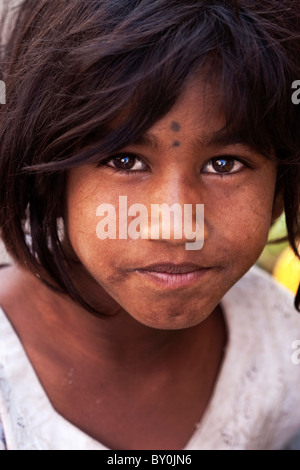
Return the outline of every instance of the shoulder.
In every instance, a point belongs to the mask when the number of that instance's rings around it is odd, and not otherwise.
[[[1,300],[7,299],[15,293],[19,283],[19,270],[17,266],[13,264],[0,264],[0,306],[1,304]]]
[[[20,315],[27,311],[32,311],[36,299],[39,295],[41,291],[41,283],[37,281],[31,273],[21,268],[16,264],[12,264],[8,265],[0,265],[0,307],[11,321],[17,320]]]
[[[270,356],[277,359],[280,363],[287,361],[289,364],[293,364],[292,360],[296,342],[300,339],[300,315],[294,305],[294,297],[292,293],[283,286],[279,285],[268,273],[255,266],[241,279],[237,283],[224,297],[224,307],[228,315],[229,326],[233,331],[247,339],[250,343],[255,339],[256,347]],[[299,375],[294,370],[294,375],[298,377]]]
[[[237,379],[247,391],[247,403],[258,409],[256,426],[261,428],[268,437],[272,436],[272,448],[281,448],[300,428],[300,417],[298,411],[300,407],[300,347],[300,322],[300,315],[294,307],[294,296],[284,287],[280,285],[267,273],[255,266],[229,290],[222,301],[227,320],[231,355],[230,366],[239,370],[240,374]]]
[[[255,266],[241,278],[224,297],[224,302],[230,312],[239,312],[241,316],[244,316],[244,324],[248,321],[264,324],[267,329],[272,328],[274,333],[279,327],[278,335],[282,340],[286,332],[292,332],[300,337],[300,315],[294,305],[294,296],[288,289],[281,285],[269,274],[256,266]]]
[[[285,310],[285,314],[291,308],[297,313],[293,305],[293,294],[285,287],[280,284],[268,273],[257,266],[253,266],[235,285],[236,293],[243,293],[248,304],[260,304],[265,307],[277,310],[279,305]]]
[[[33,394],[34,390],[35,377],[32,371],[32,366],[26,354],[23,344],[24,331],[26,334],[26,328],[33,329],[30,313],[32,303],[28,294],[29,285],[26,274],[15,265],[0,268],[0,450],[14,450],[23,448],[23,445],[31,444],[30,437],[27,436],[27,428],[24,419],[28,410],[28,396],[34,396],[36,407],[38,395]],[[20,412],[20,406],[24,407],[25,412]]]
[[[23,278],[22,272],[16,265],[13,264],[9,265],[0,265],[0,306],[8,315],[9,313],[19,309],[19,305],[22,304],[24,307],[24,301],[20,298],[24,297],[24,293],[26,289],[26,283]]]

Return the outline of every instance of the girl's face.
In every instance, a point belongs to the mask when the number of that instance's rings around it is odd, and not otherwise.
[[[198,84],[191,82],[171,111],[151,128],[144,137],[116,154],[108,156],[103,165],[88,164],[70,171],[68,176],[66,228],[72,248],[92,279],[94,295],[100,303],[112,299],[112,305],[119,305],[132,317],[142,324],[159,329],[178,329],[194,326],[207,318],[233,284],[256,262],[266,243],[271,221],[281,213],[281,202],[279,198],[274,201],[277,165],[274,159],[268,159],[251,148],[234,134],[231,142],[226,141],[220,132],[224,124],[224,117],[215,109],[216,97]],[[133,204],[142,204],[147,208],[150,222],[151,204],[180,204],[183,210],[185,204],[192,204],[195,212],[196,204],[204,204],[204,245],[200,250],[186,250],[187,240],[184,235],[179,239],[174,237],[172,231],[170,239],[153,237],[149,229],[148,238],[133,239],[129,237],[119,240],[117,223],[116,238],[99,239],[96,230],[99,222],[104,219],[96,209],[102,204],[111,204],[116,210],[117,220],[119,216],[119,196],[126,196],[128,209]],[[127,218],[128,226],[138,214]],[[123,212],[120,217],[126,218]]]

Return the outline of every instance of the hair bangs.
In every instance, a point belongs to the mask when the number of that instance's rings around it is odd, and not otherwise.
[[[45,280],[49,279],[80,303],[89,309],[72,284],[68,275],[68,262],[60,243],[56,220],[64,214],[66,178],[69,169],[88,163],[95,163],[139,138],[173,107],[192,78],[208,89],[216,90],[215,106],[224,113],[227,136],[237,134],[251,146],[268,157],[273,152],[278,160],[278,190],[283,189],[289,240],[296,254],[300,230],[299,212],[300,144],[299,123],[300,107],[291,104],[291,84],[300,77],[300,15],[297,3],[291,0],[254,2],[249,0],[203,1],[195,0],[127,0],[122,2],[105,0],[73,0],[69,2],[62,0],[23,0],[16,12],[14,24],[4,30],[9,32],[5,46],[1,50],[3,78],[7,85],[7,104],[1,108],[0,148],[0,223],[3,239],[10,254]],[[32,238],[32,251],[26,244],[24,221],[28,222]]]

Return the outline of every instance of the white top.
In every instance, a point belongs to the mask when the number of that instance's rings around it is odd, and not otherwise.
[[[287,447],[287,443],[300,429],[300,359],[300,352],[292,348],[292,344],[300,338],[300,315],[293,306],[293,298],[287,290],[275,283],[271,276],[254,266],[224,297],[221,304],[226,318],[229,334],[229,338],[223,364],[209,405],[200,424],[195,424],[195,432],[183,450],[260,449],[282,449]],[[35,373],[13,328],[0,307],[0,449],[19,450],[108,450],[105,446],[91,438],[62,417],[53,408]]]

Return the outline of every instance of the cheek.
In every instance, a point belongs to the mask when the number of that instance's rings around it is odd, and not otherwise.
[[[215,213],[214,218],[218,235],[223,241],[223,250],[229,254],[230,253],[242,262],[242,260],[250,264],[254,264],[260,255],[267,242],[270,227],[272,218],[273,196],[273,191],[269,191],[268,186],[260,185],[255,186],[243,187],[242,192],[238,187],[236,193],[227,194],[222,198],[224,202],[221,207]]]
[[[85,167],[81,167],[80,171],[76,170],[72,170],[68,180],[66,230],[72,247],[81,262],[94,278],[101,282],[108,277],[113,276],[114,266],[126,258],[126,240],[110,239],[100,239],[97,235],[97,228],[99,221],[105,218],[97,216],[97,208],[102,204],[110,204],[116,208],[118,203],[119,193],[105,187],[105,182],[94,179],[90,174],[85,175]]]
[[[66,227],[69,239],[74,250],[80,260],[92,259],[94,250],[98,246],[98,242],[96,233],[97,219],[96,213],[97,207],[97,183],[91,179],[90,175],[86,173],[86,167],[84,166],[79,169],[71,170],[68,176],[67,183],[67,208]],[[87,180],[89,183],[85,184]]]
[[[95,247],[97,239],[96,236],[96,208],[94,211],[94,204],[90,204],[88,201],[84,204],[84,199],[80,201],[71,194],[68,199],[68,210],[67,229],[69,238],[72,246],[77,255],[80,259],[84,258],[85,259],[92,256],[93,247]]]

